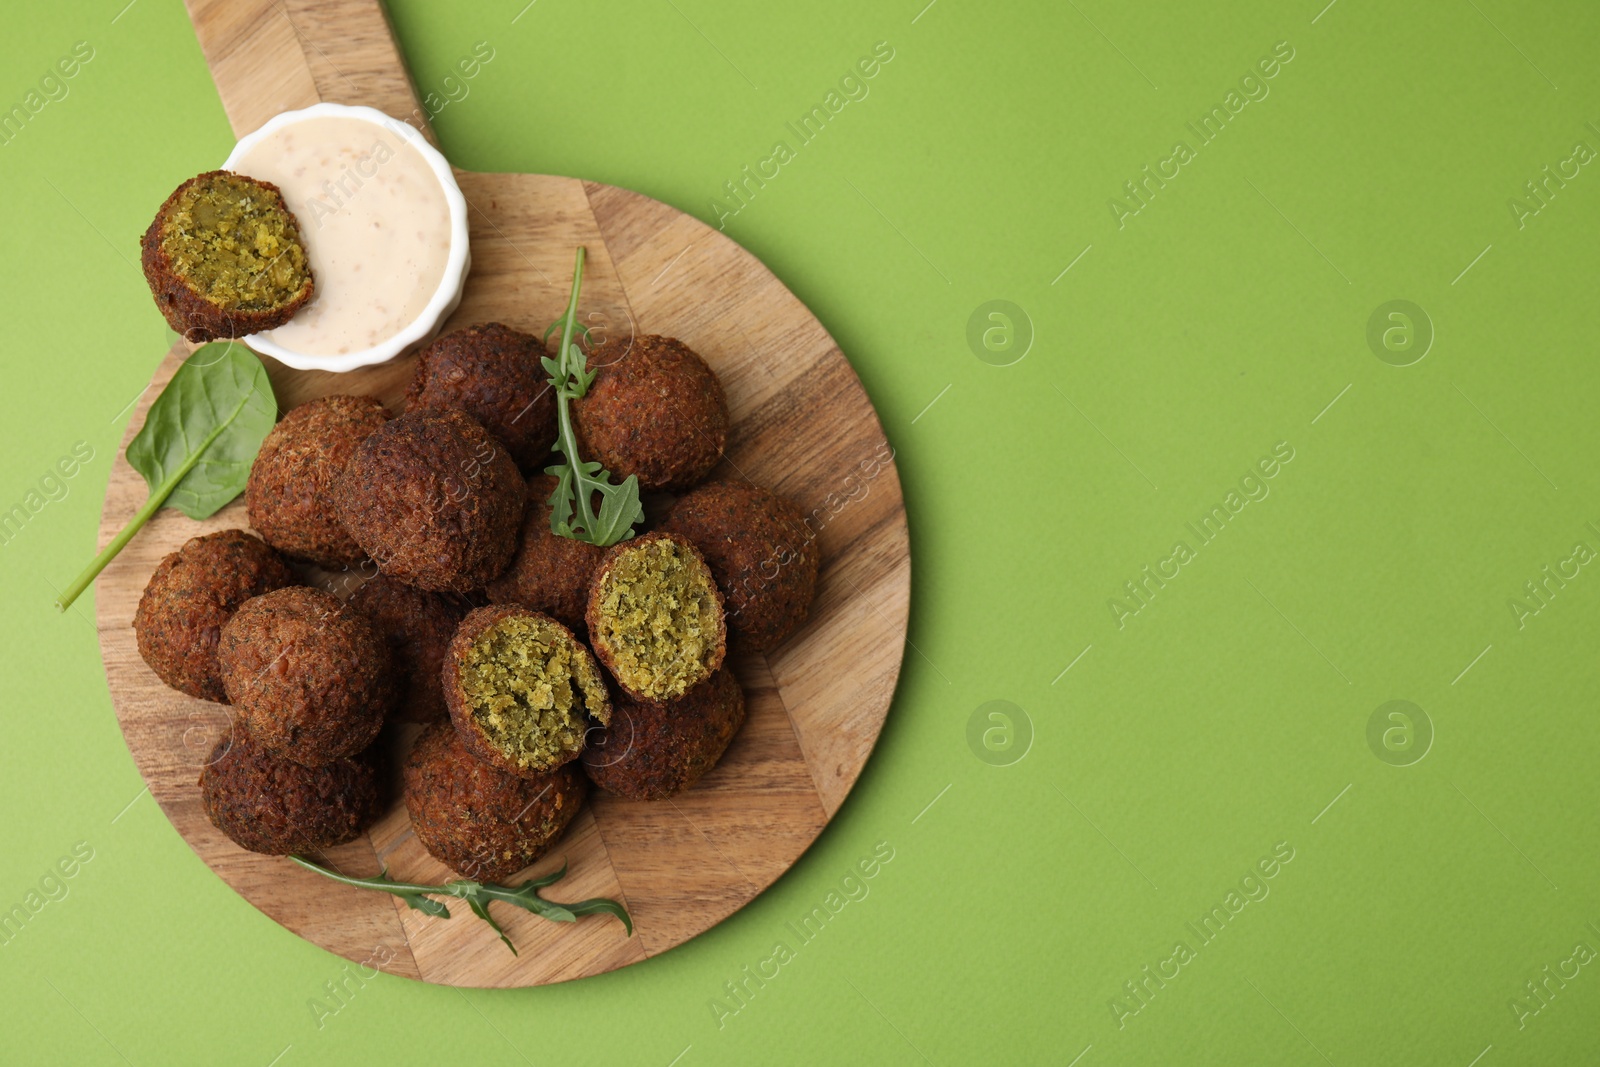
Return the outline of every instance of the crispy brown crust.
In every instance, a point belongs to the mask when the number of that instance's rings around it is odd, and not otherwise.
[[[381,815],[383,809],[377,762],[372,749],[314,769],[271,754],[246,735],[220,739],[198,781],[203,807],[211,823],[244,849],[272,855],[312,852],[354,840]]]
[[[575,631],[583,629],[590,582],[605,550],[596,545],[551,533],[549,499],[557,482],[553,476],[541,475],[528,481],[528,498],[516,554],[509,568],[496,580],[488,584],[486,590],[492,602],[518,604],[548,614]]]
[[[193,538],[161,561],[146,586],[132,622],[141,656],[164,683],[189,695],[225,704],[228,700],[220,675],[217,652],[221,629],[237,609],[251,598],[278,588],[299,584],[299,579],[275,550],[241,530],[226,530]]]
[[[224,172],[220,170],[202,173],[182,183],[163,203],[141,240],[141,265],[157,306],[171,327],[191,343],[246,336],[283,325],[311,299],[315,292],[315,280],[307,263],[308,285],[303,293],[279,308],[259,311],[228,310],[218,306],[196,291],[175,273],[169,258],[162,248],[163,226],[171,209],[189,186]],[[233,177],[252,182],[276,199],[288,218],[297,238],[299,234],[298,221],[275,184],[227,171]]]
[[[504,882],[548,852],[580,809],[588,790],[588,782],[571,763],[534,778],[512,776],[475,757],[448,723],[437,723],[427,728],[414,744],[403,768],[404,798],[416,836],[430,854],[464,877],[485,882]]]
[[[450,718],[463,743],[474,756],[508,774],[525,777],[545,773],[524,768],[510,760],[486,740],[473,717],[470,704],[460,686],[460,665],[478,637],[491,627],[504,619],[516,616],[537,617],[551,623],[570,639],[579,655],[588,659],[600,676],[593,654],[568,628],[552,617],[517,604],[492,604],[470,611],[457,629],[447,649],[441,672],[442,689]],[[609,691],[599,719],[608,718],[611,705]],[[580,753],[574,750],[567,758],[567,762],[577,759]]]
[[[406,411],[436,412],[452,408],[464,410],[505,445],[520,469],[530,476],[546,465],[556,433],[555,396],[540,361],[547,353],[540,339],[495,322],[463,328],[439,337],[419,353],[414,374],[406,393]]]
[[[359,587],[346,603],[369,616],[389,648],[401,694],[394,716],[401,721],[426,722],[446,717],[447,712],[440,680],[442,665],[451,639],[469,607],[449,594],[434,593],[410,587],[389,576],[380,574]]]
[[[724,392],[714,372],[694,351],[676,339],[651,334],[599,345],[588,357],[588,366],[598,371],[585,396],[572,404],[582,458],[600,461],[618,481],[637,474],[641,488],[681,491],[704,479],[720,460],[726,444],[730,418]]]
[[[714,482],[694,488],[675,503],[660,528],[687,537],[702,551],[726,600],[728,629],[735,639],[755,651],[769,652],[797,629],[806,618],[815,595],[820,556],[818,543],[795,504],[758,486],[741,482]]]
[[[329,593],[304,586],[275,591],[246,601],[222,629],[218,655],[225,690],[238,711],[237,722],[259,745],[278,755],[314,768],[354,754],[370,746],[395,701],[396,687],[389,652],[369,618]]]
[[[607,791],[626,799],[642,801],[664,799],[685,791],[714,767],[745,720],[745,695],[730,671],[722,669],[678,700],[665,704],[640,702],[624,697],[615,700],[610,724],[598,730],[583,754],[583,767],[590,780]]]
[[[363,440],[331,492],[335,508],[345,528],[383,572],[425,590],[465,592],[478,590],[505,570],[514,555],[526,494],[526,485],[505,447],[465,413],[453,409],[438,413],[414,413],[395,418]]]
[[[250,470],[245,496],[250,525],[272,546],[293,557],[331,567],[359,564],[366,555],[341,525],[329,497],[331,487],[348,464],[360,442],[383,425],[390,417],[380,401],[368,396],[333,395],[293,407],[266,437]]]
[[[691,541],[679,534],[662,531],[654,531],[620,542],[608,549],[596,569],[590,585],[585,617],[592,649],[596,657],[606,668],[609,676],[619,689],[635,700],[648,702],[648,698],[625,685],[617,678],[613,653],[602,637],[598,623],[601,613],[601,587],[609,570],[624,553],[655,541],[669,540],[684,548],[710,572],[704,556]],[[726,611],[724,598],[712,575],[711,586],[721,624],[715,651],[706,673],[707,678],[722,667],[726,655],[727,637]]]

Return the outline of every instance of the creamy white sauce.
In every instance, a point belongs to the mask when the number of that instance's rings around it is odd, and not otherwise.
[[[338,355],[364,350],[389,340],[421,315],[444,278],[452,234],[449,208],[440,182],[422,155],[404,137],[374,123],[346,117],[322,117],[288,125],[263,138],[231,166],[234,171],[278,185],[297,219],[316,285],[313,299],[286,324],[264,335],[284,348],[307,355]]]

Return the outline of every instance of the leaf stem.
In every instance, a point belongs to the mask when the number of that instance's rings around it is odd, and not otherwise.
[[[322,875],[334,881],[360,888],[375,889],[388,892],[415,893],[437,893],[445,895],[458,896],[459,894],[448,892],[449,883],[443,886],[396,882],[384,876],[373,878],[350,876],[334,871],[312,862],[299,855],[292,854],[287,857],[297,865]]]
[[[562,319],[562,333],[557,358],[560,369],[560,379],[556,393],[558,409],[558,423],[563,451],[574,472],[575,502],[582,520],[581,527],[587,533],[592,533],[596,525],[590,493],[584,490],[576,436],[570,412],[569,392],[575,369],[571,364],[571,353],[586,249],[581,245],[577,250],[572,286],[568,305]]]
[[[147,501],[105,548],[98,554],[55,601],[56,610],[64,613],[129,541],[164,504],[176,487],[198,462],[208,448],[222,433],[237,415],[237,409],[233,416],[213,429],[200,446],[157,488],[152,490]]]

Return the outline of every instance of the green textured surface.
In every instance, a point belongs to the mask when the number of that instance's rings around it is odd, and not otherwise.
[[[714,221],[714,197],[881,40],[895,55],[846,108],[725,226],[813,308],[856,366],[897,449],[914,542],[913,643],[878,751],[833,826],[777,886],[715,930],[655,961],[559,988],[465,993],[380,976],[319,1018],[310,1006],[345,963],[277,927],[207,872],[141,789],[110,708],[87,600],[59,619],[49,601],[88,556],[125,413],[168,343],[137,269],[137,237],[171,187],[224,158],[233,141],[183,9],[171,1],[18,7],[0,38],[0,106],[19,102],[80,39],[96,54],[0,151],[4,203],[0,508],[39,506],[0,548],[5,718],[0,909],[21,904],[78,841],[94,853],[0,950],[5,1062],[294,1064],[315,1062],[974,1063],[1568,1064],[1592,1060],[1600,1006],[1600,921],[1596,712],[1600,579],[1585,565],[1520,622],[1509,602],[1600,535],[1593,334],[1600,176],[1591,162],[1520,224],[1509,203],[1547,166],[1600,147],[1599,8],[1572,0],[1530,11],[1504,0],[1416,3],[1046,4],[735,4],[725,0],[531,5],[392,5],[401,45],[424,92],[483,40],[496,57],[435,120],[445,150],[464,168],[572,174],[636,189]],[[880,841],[895,857],[820,934],[719,1026],[713,1000],[758,961]],[[1396,298],[1423,307],[1437,336],[1422,361],[1396,368],[1368,349],[1368,317]],[[1391,699],[1420,706],[1435,734],[1425,759],[1397,767],[1368,748],[1368,718]],[[968,317],[992,299],[1024,308],[1035,338],[1021,362],[969,349]],[[1210,144],[1187,129],[1281,43],[1294,54]],[[1276,447],[1294,454],[1209,544],[1187,530]],[[1293,854],[1208,944],[1189,928],[1276,848]],[[1182,140],[1195,155],[1121,227],[1109,201]],[[1194,554],[1121,628],[1108,602],[1180,542]],[[1011,751],[989,753],[968,720],[996,699],[1020,707]],[[1194,955],[1141,1002],[1122,987],[1170,959],[1178,940]],[[62,483],[46,474],[78,444],[93,457]]]

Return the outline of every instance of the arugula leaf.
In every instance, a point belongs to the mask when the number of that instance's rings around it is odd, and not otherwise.
[[[150,497],[127,525],[66,589],[55,603],[63,613],[158,509],[169,503],[191,519],[205,519],[243,492],[252,462],[277,417],[277,403],[261,361],[246,346],[229,341],[204,345],[189,356],[150,407],[145,423],[126,449],[127,461],[146,479]]]
[[[466,901],[472,913],[488,924],[515,955],[518,950],[489,911],[489,903],[498,901],[518,907],[551,921],[574,922],[582,915],[609,914],[622,921],[629,937],[633,932],[631,918],[623,905],[607,898],[595,898],[571,904],[549,901],[539,895],[538,890],[554,884],[566,876],[567,868],[565,863],[559,870],[513,887],[467,880],[457,880],[438,885],[403,883],[390,879],[386,870],[371,878],[349,876],[329,870],[298,855],[289,855],[289,859],[300,866],[343,884],[386,892],[400,898],[413,908],[435,917],[449,918],[450,914],[445,904],[428,895],[446,896]]]
[[[450,913],[446,905],[420,893],[406,890],[393,890],[394,894],[411,908],[433,917],[450,918]],[[386,870],[380,877],[387,878]]]
[[[562,332],[556,357],[541,358],[557,400],[558,438],[553,447],[565,460],[545,469],[558,480],[550,499],[552,533],[605,547],[632,536],[636,525],[644,519],[637,476],[630,475],[620,486],[615,484],[600,462],[581,460],[569,404],[585,395],[599,371],[588,369],[582,345],[573,338],[577,333],[587,342],[588,330],[575,322],[586,252],[578,247],[570,300],[562,320],[545,331],[546,339],[559,326]],[[598,515],[594,512],[593,499],[598,494],[602,503]]]
[[[363,888],[381,888],[404,901],[409,907],[435,917],[450,918],[447,906],[422,894],[431,891],[432,887],[414,885],[396,882],[389,877],[385,867],[376,878],[362,878],[349,876],[323,868],[297,855],[289,855],[290,860],[301,866],[345,884]]]
[[[603,913],[612,915],[622,921],[630,936],[632,932],[631,918],[621,904],[608,898],[593,898],[564,906],[575,916],[580,917],[586,915]]]
[[[519,955],[518,951],[498,923],[488,912],[486,903],[477,898],[469,898],[468,903],[472,912],[484,921],[492,928],[502,941],[514,955]]]

